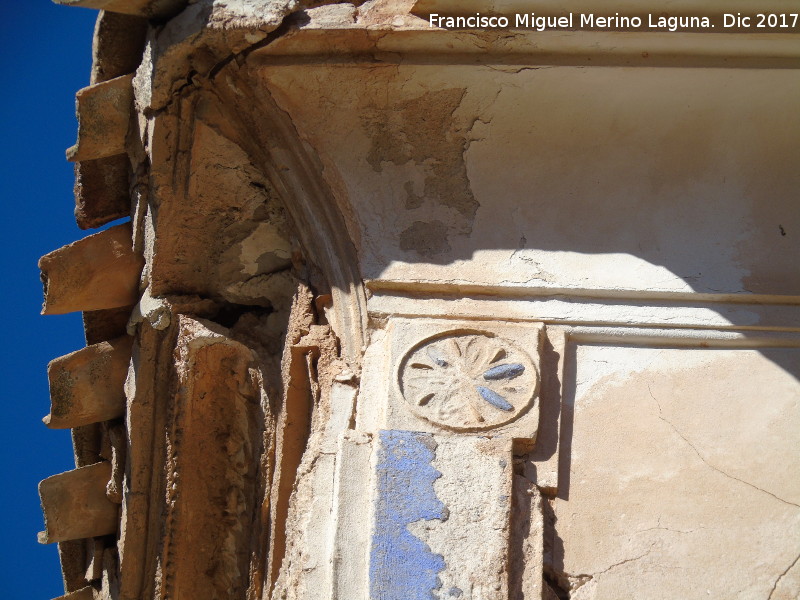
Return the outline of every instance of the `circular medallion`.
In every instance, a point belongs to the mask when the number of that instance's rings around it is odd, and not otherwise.
[[[403,398],[416,415],[445,428],[463,431],[471,431],[491,429],[513,421],[533,404],[538,390],[538,373],[529,355],[507,340],[483,332],[457,332],[434,337],[423,341],[408,352],[399,365],[398,381]]]

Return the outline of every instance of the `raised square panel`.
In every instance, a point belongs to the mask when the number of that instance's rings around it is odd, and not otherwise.
[[[364,381],[362,392],[361,425],[371,429],[397,429],[436,433],[440,432],[535,439],[539,421],[540,354],[543,328],[542,324],[428,319],[393,318],[383,332],[375,336],[365,358]]]

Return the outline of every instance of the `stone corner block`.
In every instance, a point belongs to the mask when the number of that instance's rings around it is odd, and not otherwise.
[[[110,501],[106,495],[106,486],[111,477],[111,465],[107,461],[58,474],[43,480],[39,485],[39,491],[45,522],[45,531],[39,533],[39,542],[45,544],[74,539],[79,539],[112,534],[118,530],[118,506]]]
[[[539,424],[540,360],[544,329],[542,323],[507,323],[489,320],[461,321],[442,319],[397,317],[390,320],[384,336],[366,351],[363,388],[373,398],[389,398],[386,408],[371,411],[383,421],[370,423],[367,414],[362,421],[366,429],[396,429],[440,433],[444,432],[478,434],[490,437],[510,437],[532,441],[536,439]],[[383,362],[388,356],[389,368],[369,367],[375,361]]]
[[[145,260],[132,250],[131,223],[125,223],[87,237],[45,255],[39,262],[45,297],[42,314],[62,314],[71,312],[107,309],[133,305],[138,301],[139,279]]]
[[[99,159],[124,153],[126,149],[126,141],[132,113],[133,102],[132,73],[80,89],[76,95],[76,112],[78,119],[78,142],[67,151],[67,159],[74,162]]]
[[[51,399],[50,413],[42,420],[49,428],[71,428],[121,417],[124,413],[126,399],[124,391],[124,385],[131,356],[133,337],[123,336],[114,340],[98,343],[53,360],[48,366],[48,375]]]

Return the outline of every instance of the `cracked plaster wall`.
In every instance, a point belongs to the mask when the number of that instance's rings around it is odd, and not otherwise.
[[[576,383],[564,393],[574,421],[569,437],[562,441],[570,459],[562,465],[560,493],[551,503],[555,519],[547,564],[572,588],[572,599],[677,598],[793,598],[800,587],[800,572],[796,568],[800,522],[799,464],[797,454],[786,450],[800,428],[800,386],[796,378],[800,361],[797,350],[662,349],[586,345],[572,349],[570,379]]]

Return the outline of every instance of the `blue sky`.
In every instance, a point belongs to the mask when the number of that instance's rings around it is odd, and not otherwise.
[[[69,432],[49,430],[40,422],[49,409],[46,367],[49,360],[84,346],[80,314],[40,317],[42,292],[37,265],[39,256],[88,234],[75,226],[72,165],[65,160],[64,150],[75,142],[74,93],[88,84],[91,62],[91,40],[96,11],[56,6],[48,0],[5,0],[0,25],[0,77],[3,87],[0,102],[4,118],[0,138],[0,168],[2,172],[2,280],[5,288],[0,296],[3,333],[2,380],[3,410],[0,467],[0,513],[3,517],[3,598],[50,599],[63,594],[56,545],[42,546],[36,542],[36,534],[43,526],[37,491],[38,480],[74,467]]]

